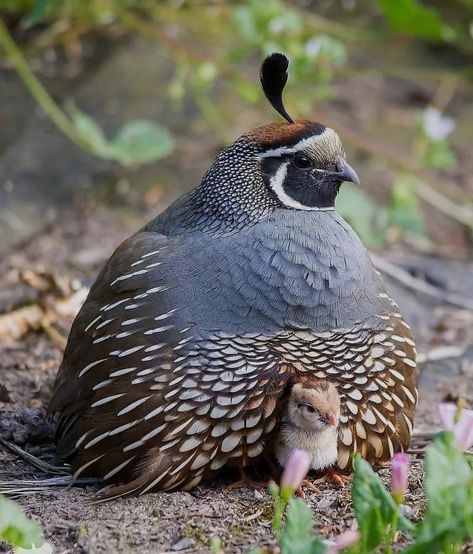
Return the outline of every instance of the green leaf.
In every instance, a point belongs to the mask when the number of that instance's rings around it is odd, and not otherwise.
[[[432,8],[421,5],[414,0],[379,0],[380,5],[388,22],[392,29],[415,36],[441,41],[454,39],[454,30],[443,24],[442,20],[438,13]]]
[[[408,552],[421,552],[419,545],[430,545],[426,552],[443,552],[449,549],[449,545],[460,543],[468,538],[473,538],[473,470],[464,454],[460,450],[452,433],[444,432],[437,436],[433,444],[428,447],[426,453],[424,486],[427,499],[427,508],[417,534],[415,545]]]
[[[106,139],[102,130],[92,117],[78,109],[75,105],[73,101],[68,101],[65,105],[66,110],[77,132],[87,140],[95,151],[100,152],[106,147]]]
[[[355,474],[352,491],[352,497],[354,509],[362,537],[362,542],[367,552],[373,551],[380,544],[384,537],[388,527],[391,523],[395,514],[399,508],[376,474],[371,467],[360,455],[356,455],[354,461]],[[397,529],[410,532],[414,531],[414,526],[403,516],[399,514]]]
[[[417,197],[412,176],[405,174],[400,174],[397,178],[392,190],[391,201],[388,212],[389,214],[390,223],[395,225],[401,229],[423,237],[427,237],[424,221],[419,208]]]
[[[313,519],[311,511],[303,500],[292,498],[289,503],[286,515],[286,520],[283,532],[280,540],[281,554],[324,554],[327,549],[327,545],[320,539],[312,535]]]
[[[44,537],[40,526],[34,521],[28,518],[17,504],[0,495],[0,538],[16,546],[28,549],[34,546],[39,547],[44,543]]]
[[[71,101],[66,104],[66,109],[77,132],[88,143],[89,149],[93,154],[104,159],[110,159],[118,161],[125,165],[134,165],[150,163],[168,155],[173,151],[174,143],[172,136],[167,129],[148,120],[135,120],[127,122],[118,132],[112,140],[107,140],[102,130],[92,117],[78,109]]]
[[[27,25],[34,25],[42,21],[44,18],[51,0],[35,0],[34,6],[33,6],[31,14],[27,17]]]
[[[113,140],[108,143],[107,150],[112,158],[118,160],[126,165],[149,163],[168,155],[173,151],[174,145],[174,141],[171,135],[167,129],[163,127],[146,120],[135,120],[127,123],[121,128]]]
[[[354,229],[360,237],[363,243],[369,246],[378,246],[383,243],[383,231],[380,217],[385,209],[378,205],[358,187],[345,184],[341,192],[337,198],[336,204],[337,210],[340,214]]]
[[[456,158],[447,141],[443,140],[438,140],[436,141],[429,141],[426,148],[425,157],[425,163],[430,167],[437,169],[454,166]]]

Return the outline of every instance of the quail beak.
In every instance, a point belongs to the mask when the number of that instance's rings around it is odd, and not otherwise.
[[[337,426],[337,420],[336,415],[332,412],[328,412],[330,413],[326,414],[325,418],[327,425]]]
[[[360,183],[359,179],[356,173],[353,169],[345,160],[341,158],[337,164],[337,175],[340,179],[340,181],[345,182],[351,182],[359,185]]]

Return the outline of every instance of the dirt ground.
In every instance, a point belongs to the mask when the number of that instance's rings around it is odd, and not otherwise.
[[[210,552],[209,541],[212,536],[220,537],[225,553],[248,552],[253,546],[274,547],[270,526],[271,506],[268,494],[243,489],[226,491],[229,479],[203,484],[191,492],[153,493],[137,498],[125,498],[98,505],[90,504],[94,487],[44,488],[32,491],[26,480],[39,481],[50,477],[0,445],[0,490],[16,488],[14,496],[27,513],[44,526],[46,537],[53,542],[58,553],[140,552],[153,553],[171,551]],[[71,287],[88,286],[102,264],[119,242],[140,225],[138,221],[123,219],[119,213],[98,211],[88,216],[78,212],[64,214],[60,221],[14,251],[0,262],[0,315],[25,306],[53,306],[60,301],[57,280]],[[61,356],[61,336],[66,336],[72,315],[55,315],[56,320],[46,327],[16,339],[0,339],[0,437],[51,463],[55,463],[51,426],[43,419]],[[435,302],[391,282],[391,290],[414,329],[421,354],[420,400],[415,431],[420,432],[438,429],[437,402],[443,398],[461,395],[473,404],[473,317],[471,312]],[[309,493],[306,498],[314,511],[316,529],[327,538],[351,526],[353,522],[349,485],[340,488],[323,483],[320,494]],[[410,267],[417,266],[431,280],[438,280],[451,290],[471,292],[473,277],[469,264],[420,257],[404,259],[400,253],[391,253],[387,258]],[[425,504],[421,490],[423,440],[416,438],[413,445],[412,466],[407,504],[410,517],[417,518]],[[51,281],[51,273],[55,276],[55,287],[41,286],[41,278]],[[386,469],[379,472],[387,482],[390,472]],[[0,552],[8,552],[8,547],[3,543]]]

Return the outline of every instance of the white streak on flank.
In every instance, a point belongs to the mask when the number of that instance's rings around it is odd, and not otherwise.
[[[134,347],[133,347],[119,353],[118,356],[119,358],[127,356],[132,354],[144,348],[144,345],[139,345]]]
[[[403,412],[401,412],[403,416],[409,431],[410,435],[412,435],[413,431],[413,426],[411,421],[407,415]]]
[[[175,351],[179,351],[179,350],[184,348],[187,343],[193,340],[194,340],[195,336],[193,335],[179,341],[177,346],[173,347],[174,352]],[[186,358],[180,357],[180,359],[184,359]]]
[[[91,405],[92,408],[100,406],[108,403],[123,396],[125,396],[125,393],[121,393],[114,395],[108,396],[99,400],[95,402]]]
[[[151,256],[158,254],[160,251],[159,249],[147,253],[142,256],[141,257],[142,260]]]
[[[158,407],[147,414],[144,418],[144,420],[148,420],[155,416],[160,414],[163,411],[164,407],[165,406],[160,406]]]
[[[91,431],[90,430],[86,432],[76,441],[75,448],[78,448],[80,445],[88,435],[89,435]]]
[[[97,344],[104,341],[109,339],[110,338],[114,337],[114,334],[107,334],[109,335],[105,335],[98,338],[93,341],[93,344]]]
[[[156,321],[163,320],[168,318],[177,311],[177,309],[173,309],[161,315],[155,317],[154,320]]]
[[[105,480],[109,479],[117,473],[122,469],[131,461],[136,457],[132,456],[117,466],[106,474],[103,478]]]
[[[131,264],[130,267],[133,267],[141,264],[145,262],[143,261],[145,260],[141,259]]]
[[[112,322],[114,320],[112,319],[106,319],[108,320],[104,320],[103,322],[96,326],[97,331],[99,329],[100,329],[106,325]]]
[[[100,315],[98,316],[88,324],[84,331],[87,332],[97,321],[101,319],[102,316]]]
[[[148,330],[143,333],[146,335],[150,335],[152,334],[164,332],[173,328],[174,328],[174,325],[169,325],[165,326],[159,327],[152,329]]]
[[[134,296],[133,298],[134,300],[144,298],[148,296],[149,294],[153,294],[158,292],[162,292],[168,290],[168,287],[164,286],[158,286],[147,290],[143,293]]]
[[[132,325],[133,324],[138,323],[144,319],[146,318],[131,318],[133,319],[129,319],[122,322],[121,325],[122,326]]]
[[[164,441],[168,441],[174,437],[178,436],[180,432],[188,426],[193,421],[193,417],[190,417],[177,427],[172,429],[171,431],[164,436],[162,440]]]
[[[91,447],[109,436],[109,431],[107,431],[97,436],[84,445],[84,449],[87,449]]]
[[[149,368],[151,369],[146,369],[141,371],[137,373],[137,377],[140,377],[152,374],[156,371],[156,368]],[[145,359],[141,360],[144,361],[144,360]]]
[[[147,356],[141,359],[142,362],[147,362],[152,361],[156,359],[158,359],[162,357],[162,353],[157,353],[159,354]]]
[[[81,473],[88,467],[105,456],[105,454],[103,454],[89,461],[83,465],[73,474],[73,478],[74,480],[78,478]]]
[[[139,493],[140,496],[144,494],[154,487],[155,486],[168,474],[172,467],[172,466],[162,473],[154,480],[150,483],[141,491]]]
[[[157,262],[150,264],[146,266],[145,265],[145,269],[148,269],[162,265],[162,262]]]
[[[162,348],[167,345],[165,344],[167,343],[159,343],[148,347],[143,351],[146,352],[146,353],[154,351]]]
[[[181,464],[171,471],[170,475],[176,475],[180,471],[186,466],[190,463],[191,459],[192,458],[188,457]]]
[[[147,381],[148,380],[144,377],[140,377],[142,378],[136,378],[131,381],[132,386],[133,385],[140,384]]]
[[[138,423],[141,420],[137,419],[133,421],[120,426],[110,431],[108,435],[113,436],[122,432],[132,427]]]
[[[416,404],[416,400],[412,393],[406,386],[403,385],[401,386],[405,394],[410,401],[414,404]]]
[[[107,358],[98,360],[92,362],[83,368],[80,372],[78,376],[79,378],[83,376],[86,372],[100,363],[106,360]]]
[[[323,208],[306,206],[290,197],[284,190],[283,185],[287,175],[287,167],[290,162],[286,162],[281,164],[275,174],[270,180],[270,185],[273,191],[282,204],[295,209],[309,211],[333,211],[335,207],[325,207]]]
[[[118,282],[129,279],[129,278],[147,273],[147,270],[143,269],[142,270],[138,270],[131,273],[125,274],[122,275],[118,277],[113,281],[109,285],[112,286]]]
[[[148,399],[152,397],[154,395],[151,395],[144,397],[137,400],[133,402],[121,410],[117,413],[117,416],[120,416],[130,412],[131,411],[148,400]]]
[[[117,339],[125,338],[129,336],[130,336],[136,332],[138,332],[135,330],[133,331],[126,331],[119,333],[114,337]]]
[[[112,304],[106,305],[101,308],[101,311],[108,311],[112,309],[129,300],[131,299],[128,296],[127,298],[120,300]]]
[[[138,368],[134,367],[129,367],[131,368],[126,368],[115,371],[111,373],[110,373],[109,377],[116,377],[124,375],[134,371]]]
[[[93,387],[92,390],[97,390],[113,382],[113,379],[107,379],[105,380],[100,382]]]
[[[135,309],[141,307],[142,304],[139,304],[133,303],[126,306],[125,305],[125,310]]]

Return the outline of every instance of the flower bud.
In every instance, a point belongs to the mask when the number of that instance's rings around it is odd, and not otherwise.
[[[292,491],[296,490],[300,485],[302,481],[306,476],[309,470],[311,459],[308,453],[301,450],[297,449],[292,451],[285,466],[281,479],[281,488]]]
[[[342,533],[333,539],[329,544],[326,554],[336,554],[341,551],[353,545],[359,541],[360,537],[360,533],[355,530],[349,530]]]
[[[462,450],[467,450],[473,446],[473,410],[467,409],[462,409],[451,403],[440,403],[438,407],[443,427],[446,429],[454,432],[457,441]]]
[[[395,501],[399,504],[403,502],[408,486],[409,455],[402,453],[396,453],[391,460],[391,468],[392,472],[391,483],[391,494]]]

